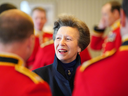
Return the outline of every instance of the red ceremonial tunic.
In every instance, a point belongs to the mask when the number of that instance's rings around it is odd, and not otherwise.
[[[97,31],[94,32],[94,35],[92,35],[90,46],[93,50],[101,50],[102,48],[104,54],[106,51],[109,51],[113,49],[113,48],[118,49],[120,47],[121,43],[120,27],[120,22],[118,19],[111,27],[112,30],[111,31],[108,36],[104,38],[103,35],[103,33],[100,33]]]
[[[127,46],[126,43],[117,50],[119,51],[115,51],[115,49],[114,49],[109,52],[107,52],[102,56],[97,57],[86,62],[81,66],[78,69],[76,73],[75,82],[74,86],[75,85],[74,89],[73,96],[128,96],[128,56],[127,58],[128,52],[128,40],[127,42]]]
[[[10,54],[6,53],[7,54],[3,53],[5,54],[0,54],[0,96],[52,96],[51,93],[49,85],[37,75],[33,72],[32,72],[23,66],[24,64],[23,60],[21,58],[14,54]]]
[[[43,36],[40,41],[38,34],[36,37],[35,35],[35,43],[33,51],[31,55],[27,61],[26,64],[27,62],[27,66],[25,66],[31,69],[31,66],[32,68],[34,61],[35,63],[35,60],[38,50],[40,46],[40,43],[42,43],[42,44],[46,42],[51,40],[53,35],[54,34],[50,33],[43,32]]]

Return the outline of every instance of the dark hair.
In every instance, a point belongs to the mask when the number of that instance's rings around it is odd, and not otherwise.
[[[3,3],[5,4],[1,4],[0,7],[0,14],[4,11],[11,9],[17,9],[17,7],[12,4],[8,3]]]
[[[118,10],[119,14],[120,12],[121,4],[119,2],[115,1],[109,1],[111,2],[107,2],[111,5],[111,12],[115,11],[113,10]]]
[[[124,11],[127,17],[128,17],[128,0],[123,0],[122,7],[122,8]]]
[[[77,28],[79,33],[79,35],[78,44],[81,49],[82,52],[86,47],[87,47],[90,42],[90,33],[88,28],[86,24],[83,22],[72,16],[68,15],[62,15],[64,16],[60,16],[58,20],[54,22],[54,27],[53,40],[55,40],[56,35],[60,27],[65,26],[74,27],[72,28]]]
[[[0,42],[4,43],[5,44],[17,41],[22,41],[24,40],[32,34],[34,34],[34,26],[30,16],[29,16],[25,13],[21,11],[14,9],[17,11],[11,10],[9,10],[4,12],[0,14]]]
[[[32,15],[35,10],[41,11],[45,13],[46,15],[46,10],[44,8],[40,7],[36,7],[32,9],[31,14]]]

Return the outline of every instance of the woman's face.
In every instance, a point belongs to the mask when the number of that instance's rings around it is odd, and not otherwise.
[[[78,45],[79,33],[77,29],[75,28],[64,26],[62,27],[60,27],[56,35],[55,41],[54,42],[55,52],[57,57],[61,62],[65,63],[69,63],[76,59],[77,53],[81,51],[81,49]]]

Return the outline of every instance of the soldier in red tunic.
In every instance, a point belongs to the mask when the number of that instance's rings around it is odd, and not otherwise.
[[[103,53],[106,53],[104,52],[109,51],[113,49],[114,48],[118,49],[120,47],[121,43],[120,28],[120,20],[119,22],[120,14],[120,9],[121,5],[116,1],[113,1],[106,3],[102,8],[101,14],[102,12],[102,17],[100,22],[99,25],[94,27],[94,31],[92,35],[91,42],[91,44],[90,45],[93,50],[101,50],[102,48]],[[108,36],[104,37],[105,28],[106,29],[108,27],[110,27],[111,31],[109,32]]]
[[[32,68],[34,61],[35,63],[35,58],[39,48],[41,44],[45,43],[46,42],[51,40],[53,35],[52,33],[44,32],[43,29],[44,26],[47,21],[46,14],[45,8],[44,10],[42,7],[35,7],[32,11],[31,13],[34,24],[35,31],[34,32],[36,40],[35,38],[35,44],[33,52],[30,57],[27,61],[27,66],[30,70]]]
[[[34,45],[34,26],[32,20],[28,15],[21,11],[16,9],[14,9],[2,13],[0,16],[0,96],[51,96],[51,92],[49,87],[47,83],[43,80],[36,74],[24,67],[26,62],[32,52]]]
[[[128,96],[128,59],[127,54],[128,56],[128,0],[123,0],[123,2],[121,12],[121,27],[122,45],[118,48],[120,49],[115,49],[115,48],[110,51],[106,52],[103,56],[100,56],[86,62],[81,66],[78,69],[76,75],[75,82],[75,86],[73,96]]]

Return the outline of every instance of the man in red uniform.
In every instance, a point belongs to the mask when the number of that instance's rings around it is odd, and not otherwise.
[[[44,9],[40,7],[35,7],[32,11],[31,13],[34,24],[35,31],[34,32],[36,39],[35,40],[35,44],[33,52],[29,59],[27,61],[27,66],[28,68],[32,68],[34,61],[35,63],[35,58],[38,51],[40,45],[52,39],[52,35],[54,35],[52,33],[44,32],[43,29],[44,26],[47,21],[46,14],[46,13],[45,9]]]
[[[121,28],[122,44],[116,52],[116,49],[112,49],[111,51],[105,53],[103,56],[97,57],[84,63],[83,65],[78,68],[76,75],[75,82],[75,86],[73,94],[73,96],[128,96],[128,56],[127,58],[128,52],[128,0],[124,0],[122,5],[121,14]]]
[[[48,84],[44,81],[37,75],[26,68],[24,67],[25,65],[25,63],[24,63],[29,57],[32,52],[34,44],[34,26],[32,20],[28,15],[21,11],[16,9],[14,9],[2,13],[0,16],[0,95],[3,96],[51,96],[50,88],[49,88]]]
[[[109,51],[113,49],[114,48],[118,49],[120,47],[121,43],[120,28],[120,20],[119,22],[120,14],[120,4],[116,1],[111,1],[107,3],[103,6],[101,11],[102,17],[100,21],[99,25],[94,27],[94,31],[92,36],[91,41],[90,47],[94,50],[101,50],[102,48],[103,53],[106,53],[104,52]],[[110,27],[111,31],[109,32],[108,36],[104,38],[104,35],[103,37],[106,28],[109,27]]]
[[[41,7],[35,7],[32,11],[31,13],[32,17],[34,23],[35,33],[34,32],[35,36],[37,36],[39,38],[40,44],[44,43],[52,39],[52,33],[44,32],[43,29],[44,26],[47,21],[46,13],[45,9],[44,9]]]

